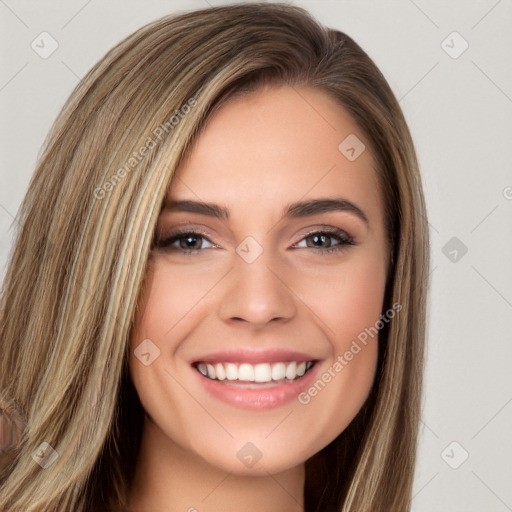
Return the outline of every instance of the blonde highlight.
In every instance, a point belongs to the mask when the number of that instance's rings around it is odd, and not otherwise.
[[[127,350],[138,302],[144,288],[156,222],[175,172],[212,114],[226,101],[268,84],[307,85],[324,90],[349,111],[370,141],[385,201],[390,260],[383,312],[397,302],[403,308],[380,333],[378,373],[368,400],[349,427],[307,463],[306,511],[372,512],[409,510],[420,419],[429,255],[428,225],[419,169],[410,133],[397,101],[385,79],[366,53],[348,35],[321,26],[303,9],[282,4],[250,3],[212,8],[160,19],[139,29],[116,46],[89,72],[66,102],[48,137],[18,216],[20,228],[4,280],[0,306],[0,407],[19,418],[20,443],[2,456],[0,468],[0,509],[18,512],[69,510],[124,510],[133,472],[127,469],[136,459],[142,409],[127,373]],[[163,137],[100,199],[95,192],[106,185],[155,130],[192,99],[197,104]],[[59,454],[55,462],[44,469],[32,457],[44,441]]]

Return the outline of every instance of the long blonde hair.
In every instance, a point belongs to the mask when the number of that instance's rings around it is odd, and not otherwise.
[[[287,4],[245,3],[168,16],[146,25],[117,45],[88,73],[69,98],[47,138],[34,175],[19,212],[19,230],[3,284],[0,308],[0,408],[17,420],[21,437],[0,459],[0,509],[13,512],[114,510],[125,505],[139,446],[143,410],[128,375],[127,351],[138,301],[144,288],[156,223],[174,172],[214,110],[235,95],[249,92],[264,83],[313,86],[328,93],[351,114],[371,144],[384,200],[391,256],[383,310],[398,302],[403,308],[379,334],[379,362],[372,391],[357,417],[340,436],[306,463],[305,505],[307,511],[398,512],[409,510],[420,416],[429,254],[428,228],[420,175],[411,137],[397,100],[376,65],[348,35],[323,27],[304,10]]]

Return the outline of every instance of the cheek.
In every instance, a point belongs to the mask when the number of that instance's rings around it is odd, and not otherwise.
[[[377,364],[378,348],[377,341],[364,346],[360,343],[344,347],[348,349],[324,365],[315,382],[303,393],[299,397],[302,417],[309,419],[308,431],[314,441],[313,452],[318,452],[342,433],[350,424],[363,406],[370,392],[374,379]]]
[[[148,272],[147,283],[137,309],[134,328],[130,342],[129,368],[131,377],[142,403],[147,410],[151,409],[150,404],[165,386],[161,383],[166,380],[165,371],[173,361],[173,355],[175,351],[173,330],[179,328],[180,319],[184,317],[187,311],[192,309],[196,294],[193,286],[185,286],[169,265],[167,269],[156,261]]]
[[[302,298],[306,296],[308,305],[322,321],[325,335],[330,339],[331,356],[323,363],[317,379],[309,389],[298,398],[304,409],[309,409],[306,415],[315,420],[310,428],[316,435],[319,449],[339,435],[355,417],[367,398],[374,380],[378,357],[378,343],[379,321],[381,317],[386,279],[385,262],[369,252],[365,255],[360,253],[343,268],[339,267],[330,275],[316,276],[315,285],[312,280],[303,281],[304,285]],[[326,286],[318,286],[320,277]]]
[[[176,374],[176,355],[181,339],[186,335],[184,328],[188,332],[190,321],[198,311],[208,283],[206,279],[198,280],[185,268],[179,268],[165,263],[165,257],[153,262],[147,278],[147,283],[140,301],[130,342],[129,369],[131,378],[143,407],[153,422],[173,439],[180,439],[190,425],[189,415],[191,398],[178,383],[182,380]],[[138,358],[137,353],[150,353],[150,364],[145,364],[144,357]],[[154,431],[152,435],[161,435],[160,430]]]
[[[386,279],[385,259],[381,252],[366,250],[351,254],[343,265],[325,269],[320,273],[303,276],[296,275],[295,283],[301,283],[297,294],[302,297],[313,312],[321,319],[325,334],[332,340],[331,344],[336,353],[342,353],[350,347],[350,340],[355,338],[378,321],[382,310]]]
[[[173,265],[166,262],[165,258],[160,258],[154,264],[148,277],[147,286],[141,301],[139,313],[136,319],[136,329],[132,340],[133,344],[138,339],[153,336],[157,344],[168,351],[168,355],[172,355],[173,341],[177,337],[172,335],[175,329],[180,330],[182,321],[195,314],[196,310],[206,301],[205,295],[207,291],[213,287],[218,279],[216,272],[201,271],[194,265]]]

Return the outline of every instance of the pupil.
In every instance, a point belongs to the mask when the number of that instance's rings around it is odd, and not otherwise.
[[[191,236],[189,236],[181,240],[184,240],[185,246],[184,248],[195,249],[196,249],[200,248],[201,242],[200,244],[199,237]]]
[[[329,242],[328,237],[325,235],[314,235],[313,240],[315,244],[319,243],[320,245],[324,247],[328,247],[330,245]]]

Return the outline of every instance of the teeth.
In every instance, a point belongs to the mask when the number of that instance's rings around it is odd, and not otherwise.
[[[226,376],[229,381],[236,380],[238,379],[238,369],[236,365],[232,363],[227,363],[225,367],[226,371]]]
[[[273,365],[272,364],[271,377],[272,375],[272,380],[280,380],[285,378],[286,372],[286,367],[285,363],[278,362]]]
[[[302,377],[314,364],[312,361],[293,362],[261,363],[254,365],[247,363],[236,364],[234,363],[218,363],[214,364],[206,363],[199,363],[197,366],[198,371],[212,380],[244,381],[262,383],[274,381],[279,381],[284,379],[291,380]]]
[[[254,378],[255,382],[270,382],[272,379],[271,372],[271,368],[270,364],[264,363],[255,365],[254,370]]]
[[[238,369],[238,380],[250,381],[254,381],[254,368],[251,364],[247,364],[245,363],[240,365]]]
[[[286,369],[286,378],[290,380],[294,379],[297,375],[296,369],[296,363],[294,362],[290,362],[292,363],[289,363]]]
[[[223,380],[226,378],[226,373],[223,365],[219,363],[215,366],[215,374],[217,379],[222,381]]]

